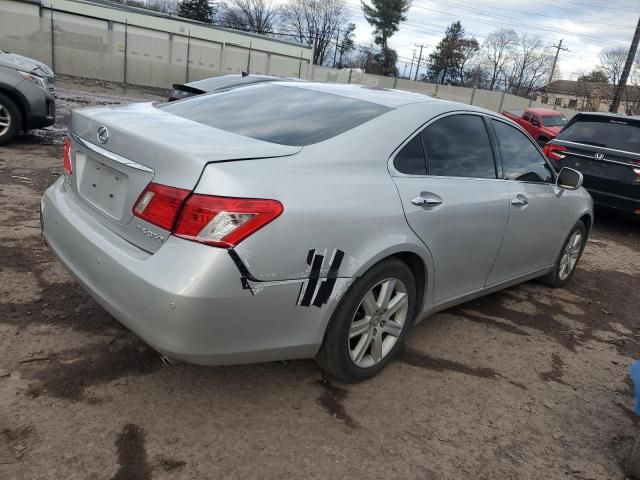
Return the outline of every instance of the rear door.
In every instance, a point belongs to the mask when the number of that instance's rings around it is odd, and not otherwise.
[[[434,303],[441,303],[483,288],[488,274],[497,255],[507,224],[509,194],[506,183],[498,179],[492,148],[482,115],[466,114],[448,114],[434,120],[407,142],[394,156],[390,169],[399,191],[408,223],[429,249],[435,265],[434,292]]]
[[[568,216],[568,211],[562,197],[563,191],[555,186],[555,176],[552,168],[530,138],[518,129],[507,123],[493,118],[491,123],[494,136],[500,155],[503,176],[510,195],[508,225],[500,252],[487,282],[489,286],[529,274],[542,269],[552,264],[564,234]]]

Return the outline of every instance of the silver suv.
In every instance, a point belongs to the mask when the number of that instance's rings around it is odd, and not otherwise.
[[[21,130],[41,128],[52,125],[55,120],[54,72],[47,65],[30,58],[0,50],[0,145],[8,144]]]

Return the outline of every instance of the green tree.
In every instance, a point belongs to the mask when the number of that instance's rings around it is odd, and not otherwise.
[[[404,21],[408,18],[405,15],[411,5],[411,0],[372,0],[370,5],[361,0],[361,5],[364,16],[367,21],[374,29],[374,42],[381,47],[381,51],[380,55],[376,55],[380,60],[381,64],[380,73],[387,75],[397,75],[397,69],[395,65],[397,58],[397,53],[388,46],[388,41],[391,36],[398,31],[400,22]]]
[[[580,75],[577,79],[577,81],[582,82],[586,82],[601,83],[608,84],[609,80],[607,74],[600,70],[592,70],[591,72]]]
[[[184,0],[179,4],[178,11],[178,16],[182,17],[207,23],[212,23],[215,10],[214,6],[212,6],[208,0]]]
[[[339,55],[338,61],[336,67],[339,68],[343,68],[345,64],[349,63],[348,58],[351,52],[354,50],[355,44],[354,38],[356,25],[355,23],[349,23],[346,29],[339,39],[338,49]]]
[[[465,31],[460,21],[452,23],[447,29],[444,38],[439,42],[434,51],[429,55],[427,79],[444,84],[445,82],[460,83],[464,83],[464,78],[465,68],[468,61],[479,49],[479,45],[476,39],[470,38],[465,38]]]

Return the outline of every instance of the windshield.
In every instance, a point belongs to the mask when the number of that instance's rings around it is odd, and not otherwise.
[[[562,126],[566,125],[567,121],[567,120],[564,116],[558,115],[555,115],[551,116],[542,116],[542,122],[544,126]]]
[[[631,120],[603,117],[596,117],[592,118],[582,118],[570,124],[558,135],[558,139],[608,148],[636,153],[640,153],[640,123],[636,121]]]
[[[205,95],[157,107],[171,113],[199,123],[237,134],[282,145],[303,146],[323,141],[352,129],[390,110],[390,108],[374,103],[308,89],[267,83],[260,83],[255,85]]]

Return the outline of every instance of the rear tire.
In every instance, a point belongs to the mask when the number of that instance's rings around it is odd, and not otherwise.
[[[552,271],[540,278],[541,282],[553,288],[559,288],[563,286],[570,280],[574,273],[579,260],[586,244],[586,228],[584,223],[581,219],[571,230],[560,251],[556,262]]]
[[[5,145],[15,138],[21,130],[22,122],[22,116],[18,107],[13,101],[4,94],[0,93],[0,145]]]
[[[382,370],[400,348],[406,334],[414,319],[416,303],[416,283],[410,268],[398,258],[389,258],[377,264],[353,283],[338,305],[329,323],[322,346],[316,357],[316,361],[320,367],[331,376],[342,382],[358,382],[372,377]]]

